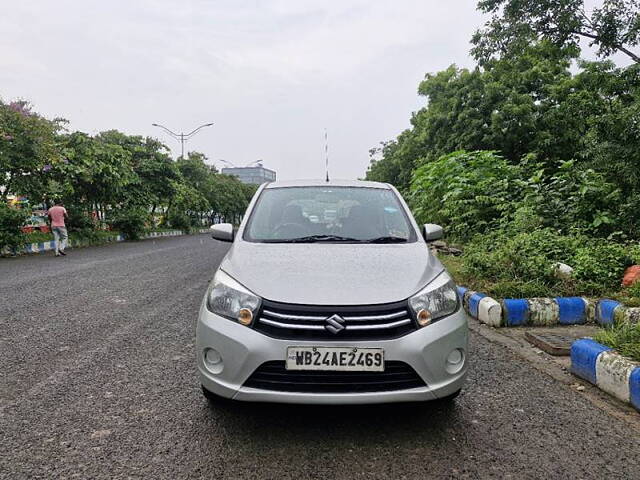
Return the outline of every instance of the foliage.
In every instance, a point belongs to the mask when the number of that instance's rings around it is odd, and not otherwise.
[[[416,217],[420,223],[436,223],[448,226],[448,233],[453,240],[465,241],[477,234],[487,232],[494,228],[510,214],[514,205],[523,195],[522,190],[526,184],[520,180],[522,175],[518,167],[510,165],[504,159],[493,152],[481,151],[472,152],[456,151],[435,161],[425,163],[414,171],[411,187],[411,200]]]
[[[441,72],[427,75],[417,91],[427,99],[427,105],[411,117],[411,128],[401,133],[396,140],[385,144],[382,148],[374,151],[374,159],[367,173],[367,179],[390,182],[405,192],[408,188],[416,161],[429,162],[456,150],[496,150],[511,163],[516,165],[526,154],[535,153],[539,161],[553,163],[559,160],[572,158],[582,133],[584,117],[576,116],[575,111],[558,108],[572,91],[570,66],[576,52],[556,49],[547,43],[531,45],[517,58],[495,61],[484,69],[458,69],[453,65]]]
[[[10,207],[4,202],[0,202],[0,250],[7,248],[12,249],[21,245],[24,241],[24,235],[21,231],[20,228],[26,220],[28,215],[23,211],[16,208]]]
[[[622,324],[600,330],[594,337],[596,341],[612,348],[622,355],[636,361],[640,361],[640,324]]]
[[[618,287],[625,269],[631,264],[628,251],[624,246],[612,243],[605,243],[593,242],[590,244],[576,248],[572,260],[572,264],[576,280],[584,284],[583,291],[592,291],[597,292]]]
[[[533,40],[543,38],[559,46],[579,47],[580,38],[586,38],[596,47],[600,56],[606,57],[618,52],[624,53],[635,62],[640,62],[640,58],[632,49],[640,44],[640,16],[638,12],[639,2],[635,0],[604,0],[600,6],[593,8],[589,14],[585,8],[585,0],[480,0],[477,7],[481,12],[492,15],[482,30],[477,31],[472,40],[474,57],[482,61],[497,56],[511,56],[522,49]]]
[[[412,115],[410,128],[370,151],[371,162],[365,178],[395,184],[403,193],[411,192],[411,205],[420,221],[442,223],[450,241],[465,242],[464,255],[453,264],[458,281],[498,296],[530,297],[538,295],[609,294],[626,295],[635,302],[634,292],[619,292],[622,270],[631,261],[640,262],[640,220],[637,214],[640,209],[640,60],[631,49],[640,43],[640,18],[638,0],[605,0],[587,15],[582,0],[479,0],[478,9],[492,17],[473,38],[473,53],[479,63],[474,69],[460,69],[453,65],[442,71],[426,75],[417,92],[426,99],[425,106]],[[579,61],[581,36],[590,38],[603,59],[621,51],[637,63],[620,69],[610,61]],[[573,279],[563,281],[555,277],[553,266],[558,261],[575,267]]]
[[[185,213],[181,211],[177,211],[173,210],[168,214],[167,219],[168,225],[172,228],[182,230],[186,232],[190,232],[192,230],[193,224],[192,218],[191,218]]]
[[[581,235],[564,235],[548,228],[516,233],[508,230],[502,230],[491,235],[479,236],[466,245],[462,259],[463,265],[461,269],[466,278],[481,278],[489,282],[488,292],[499,297],[508,296],[522,297],[568,295],[591,295],[596,296],[615,291],[619,286],[623,271],[630,263],[631,248],[621,244],[595,239]],[[559,262],[567,264],[574,268],[573,277],[567,281],[557,278],[554,271],[554,264]]]
[[[5,186],[4,190],[0,188],[0,201],[4,201],[10,192],[29,196],[33,200],[39,200],[43,191],[44,178],[48,169],[62,160],[57,143],[57,135],[61,129],[64,121],[59,119],[48,120],[34,112],[31,105],[27,102],[21,100],[5,103],[0,100],[0,185]]]
[[[120,210],[113,214],[110,221],[110,225],[124,234],[127,239],[132,240],[139,240],[144,232],[149,221],[149,214],[143,207],[131,207],[126,209]]]
[[[96,227],[96,223],[88,213],[84,210],[75,205],[65,206],[68,214],[68,219],[66,223],[69,233],[74,232],[85,232],[94,230]]]

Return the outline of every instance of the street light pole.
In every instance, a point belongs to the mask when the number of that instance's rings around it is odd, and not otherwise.
[[[186,134],[182,132],[179,134],[172,131],[166,127],[160,124],[152,123],[152,126],[158,127],[162,129],[171,136],[175,139],[180,141],[181,145],[181,158],[185,159],[184,158],[184,146],[185,142],[194,136],[197,132],[203,128],[208,127],[213,125],[213,122],[201,125],[192,131]]]

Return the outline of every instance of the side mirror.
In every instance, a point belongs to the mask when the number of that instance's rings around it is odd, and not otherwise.
[[[212,238],[222,241],[227,242],[232,242],[234,238],[233,224],[228,223],[222,223],[218,224],[215,224],[210,227]]]
[[[426,242],[430,242],[439,239],[443,237],[443,229],[440,225],[434,224],[424,224],[423,229],[423,236]]]

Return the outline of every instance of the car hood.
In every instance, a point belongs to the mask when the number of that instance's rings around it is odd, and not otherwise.
[[[403,300],[413,295],[437,276],[443,269],[441,263],[430,253],[423,242],[404,244],[290,244],[256,243],[240,241],[234,243],[221,264],[221,268],[250,290],[263,298],[274,301],[299,304],[322,305],[361,305],[387,303]]]

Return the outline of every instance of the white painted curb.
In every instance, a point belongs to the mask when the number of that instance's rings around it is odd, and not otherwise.
[[[55,241],[48,241],[46,242],[24,244],[18,251],[18,253],[24,253],[28,254],[39,253],[55,250]],[[161,237],[165,237],[186,235],[185,231],[177,230],[171,230],[173,231],[155,232],[151,232],[140,239],[149,239]],[[119,234],[112,237],[107,237],[104,243],[120,242],[125,241],[124,235]],[[12,253],[7,249],[3,249],[0,253],[0,256],[6,255],[7,256]],[[210,229],[198,229],[193,233],[208,233]],[[70,244],[67,247],[68,249],[77,248]]]
[[[497,327],[501,327],[502,315],[502,305],[494,299],[490,297],[485,297],[480,300],[478,308],[478,320],[490,326]]]
[[[595,366],[596,372],[597,386],[601,389],[623,401],[629,403],[630,397],[629,379],[634,369],[640,366],[640,363],[634,362],[612,351],[604,351],[597,357]]]

